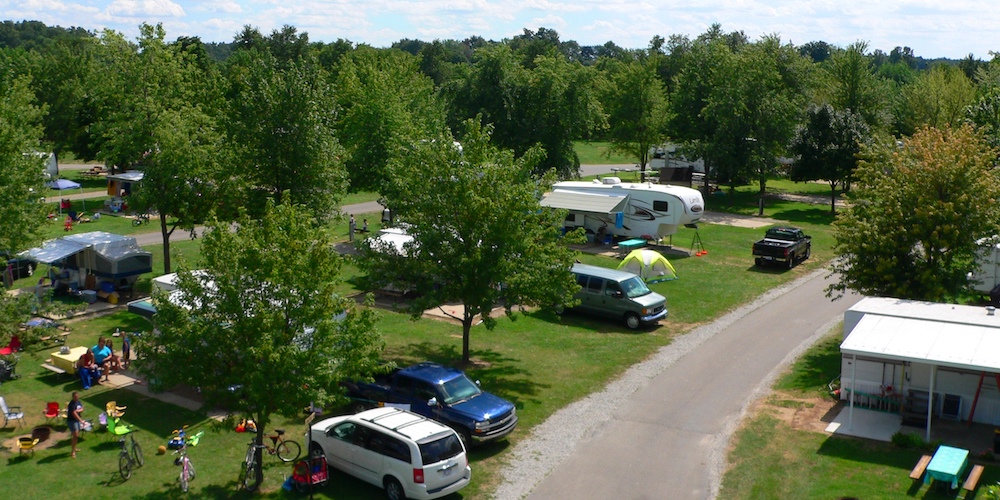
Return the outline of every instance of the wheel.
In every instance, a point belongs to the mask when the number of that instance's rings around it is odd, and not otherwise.
[[[189,486],[189,474],[184,470],[183,465],[180,473],[179,478],[180,486],[183,492],[188,492]]]
[[[188,477],[189,481],[194,480],[196,475],[195,469],[192,463],[188,459]]]
[[[560,304],[553,307],[555,314],[560,315],[561,315],[565,313],[565,306],[561,304]]]
[[[325,454],[321,446],[317,442],[312,442],[310,446],[310,456],[314,458],[320,457],[325,455]]]
[[[290,462],[298,459],[301,453],[301,446],[296,441],[283,441],[276,446],[276,453],[278,458],[284,462]]]
[[[795,258],[793,257],[789,257],[787,260],[787,267],[788,269],[792,269],[794,267],[795,263]]]
[[[245,490],[249,492],[253,492],[257,489],[258,485],[256,481],[256,465],[255,461],[250,463],[245,463],[243,469],[240,482]]]
[[[764,264],[763,259],[759,258],[755,258],[755,265],[759,267],[763,267]]]
[[[296,491],[301,494],[305,494],[309,492],[309,485],[303,482],[295,481],[293,481],[294,486]]]
[[[627,313],[625,316],[625,320],[626,326],[630,329],[634,330],[639,328],[641,324],[640,318],[637,314],[633,313]]]
[[[143,454],[141,448],[138,443],[133,442],[132,447],[132,458],[136,464],[140,467],[144,465],[144,459]]]
[[[402,486],[399,481],[392,477],[387,477],[384,481],[384,488],[387,497],[391,500],[405,500],[406,496]]]
[[[132,462],[126,453],[119,456],[119,471],[121,476],[123,480],[127,480],[130,478],[132,470]]]
[[[133,226],[137,226],[141,225],[141,219],[140,219],[137,217],[132,220],[132,224]]]
[[[807,247],[807,248],[802,259],[803,261],[808,260],[811,254],[811,247]]]

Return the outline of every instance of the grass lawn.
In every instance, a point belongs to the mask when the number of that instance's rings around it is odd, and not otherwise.
[[[573,141],[574,148],[580,160],[580,164],[613,164],[632,165],[636,164],[637,159],[617,153],[609,155],[610,143],[599,141]]]
[[[724,475],[719,498],[734,499],[785,498],[844,498],[889,499],[916,497],[931,499],[954,499],[956,493],[947,494],[944,488],[927,488],[909,479],[909,472],[922,454],[934,451],[903,448],[892,444],[861,439],[829,436],[823,433],[796,429],[777,416],[778,407],[795,403],[779,396],[746,421],[734,436],[729,457],[730,468]],[[841,358],[839,347],[843,326],[838,326],[794,363],[787,373],[775,383],[774,389],[791,398],[811,398],[825,393],[827,383],[839,374]],[[1000,482],[1000,467],[988,464],[973,498],[987,499],[986,486]]]
[[[777,200],[768,206],[766,215],[791,221],[813,235],[813,258],[790,271],[753,268],[749,247],[764,231],[703,224],[699,234],[709,254],[703,257],[669,256],[680,279],[652,285],[653,290],[666,295],[671,316],[658,327],[632,333],[620,324],[573,314],[558,316],[548,311],[531,311],[514,321],[502,320],[493,332],[476,326],[471,341],[475,366],[468,371],[484,388],[516,402],[521,426],[507,441],[471,450],[473,481],[459,497],[486,498],[495,489],[506,452],[557,409],[590,393],[680,335],[775,287],[816,269],[832,256],[826,207]],[[127,389],[111,390],[101,387],[82,392],[88,418],[94,418],[109,399],[129,405],[124,421],[137,426],[148,464],[124,484],[114,478],[117,467],[117,444],[100,432],[87,435],[78,459],[70,459],[68,440],[59,441],[55,448],[37,451],[34,457],[20,458],[8,448],[0,452],[0,481],[8,490],[54,494],[72,498],[100,496],[135,497],[170,497],[177,494],[177,468],[172,465],[172,456],[156,456],[155,447],[165,444],[171,430],[185,424],[210,430],[190,455],[199,475],[191,484],[193,496],[228,497],[236,494],[235,482],[249,436],[212,428],[204,415],[141,397]],[[383,309],[378,327],[387,342],[386,357],[402,365],[425,359],[454,365],[461,354],[461,326],[425,318],[415,322],[404,314]],[[22,406],[27,413],[27,427],[0,429],[0,440],[9,440],[46,421],[41,413],[47,400],[67,404],[69,392],[80,387],[76,381],[50,374],[39,366],[52,349],[29,350],[23,354],[17,371],[22,377],[1,387],[10,404]],[[74,322],[70,345],[93,345],[97,337],[116,330],[150,330],[149,322],[125,312]],[[335,472],[330,485],[319,494],[319,498],[358,499],[380,496],[380,490]],[[281,481],[291,468],[266,456],[265,497],[283,497]],[[199,240],[171,244],[174,265],[197,266]],[[676,248],[688,250],[696,232],[685,227],[672,239]],[[269,426],[283,425],[296,440],[305,430],[299,418]],[[347,261],[342,293],[357,292],[350,278],[358,269]],[[583,262],[614,267],[617,259],[583,254]],[[161,248],[149,247],[154,254],[155,276],[162,270]],[[346,222],[331,229],[341,242],[347,239]],[[371,232],[378,228],[378,214],[368,214]],[[148,290],[148,277],[139,282]],[[365,214],[354,214],[360,223]]]

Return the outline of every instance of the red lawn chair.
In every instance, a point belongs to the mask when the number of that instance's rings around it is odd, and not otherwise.
[[[7,347],[0,348],[0,355],[9,355],[22,350],[22,344],[17,335],[13,335]]]

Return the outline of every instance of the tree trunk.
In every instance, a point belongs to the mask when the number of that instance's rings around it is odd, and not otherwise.
[[[836,209],[835,205],[836,197],[836,182],[830,182],[831,192],[831,214],[836,214]]]
[[[471,331],[472,321],[474,316],[468,312],[468,306],[466,306],[462,322],[463,330],[462,365],[468,365],[470,361],[470,350],[469,348]]]
[[[263,473],[263,448],[259,447],[263,442],[265,432],[265,428],[269,419],[269,415],[260,413],[255,421],[257,431],[256,433],[255,442],[258,447],[255,450],[255,460],[257,464],[256,471],[256,476],[255,480],[259,488],[262,483],[264,478]]]
[[[166,214],[160,212],[159,217],[160,226],[163,242],[163,252],[164,274],[168,274],[171,273],[170,244],[170,235],[172,234],[172,230],[168,231],[166,219]]]

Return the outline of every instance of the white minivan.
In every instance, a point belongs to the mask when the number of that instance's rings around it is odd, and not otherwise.
[[[329,418],[312,425],[310,452],[321,450],[326,456],[328,465],[384,489],[390,500],[414,499],[433,499],[453,493],[465,487],[471,481],[471,470],[463,443],[454,430],[440,423],[411,412],[391,407],[380,407],[355,414]]]

